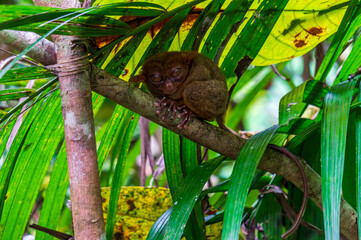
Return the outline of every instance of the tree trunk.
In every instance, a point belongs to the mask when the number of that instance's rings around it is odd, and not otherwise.
[[[60,86],[66,145],[70,187],[70,192],[74,235],[77,240],[100,239],[104,232],[104,224],[101,200],[99,175],[96,146],[93,114],[92,107],[91,91],[89,79],[89,62],[87,58],[87,52],[85,43],[76,37],[70,36],[52,36],[57,48],[57,64],[55,68],[58,73]],[[45,2],[36,0],[33,2],[37,5],[66,8],[73,7],[80,7],[79,1],[59,1]]]

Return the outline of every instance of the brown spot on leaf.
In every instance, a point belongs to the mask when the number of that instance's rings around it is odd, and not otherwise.
[[[304,40],[299,40],[297,39],[294,41],[295,47],[300,48],[301,48],[307,44]]]
[[[122,232],[115,232],[113,236],[115,238],[113,239],[119,240],[123,240],[124,238],[124,233]]]
[[[102,36],[96,37],[93,39],[92,40],[91,44],[90,44],[93,49],[99,49],[103,47],[116,39],[117,39],[121,36],[119,35],[113,35],[109,36]]]
[[[128,16],[124,16],[120,18],[120,20],[126,23],[133,29],[153,19],[152,17],[144,17]],[[190,29],[193,25],[196,20],[203,9],[197,8],[193,8],[187,16],[180,29],[181,30],[185,31]],[[171,18],[171,17],[168,18],[163,20],[153,25],[150,29],[148,33],[153,39],[155,36],[160,30]]]
[[[309,29],[308,28],[307,32],[315,36],[318,36],[324,32],[324,29],[320,27],[313,27]]]
[[[134,202],[134,200],[133,199],[129,199],[128,198],[127,203],[129,207],[129,211],[131,211],[135,209],[136,208]]]
[[[180,29],[180,30],[185,31],[190,30],[194,23],[198,17],[200,13],[201,12],[197,11],[194,10],[189,13],[191,14],[188,14]]]
[[[123,75],[123,77],[127,75],[129,72],[129,70],[128,69],[124,69],[121,74],[122,77]]]

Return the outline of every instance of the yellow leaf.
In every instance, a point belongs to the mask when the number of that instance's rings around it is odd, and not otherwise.
[[[303,55],[312,49],[318,44],[336,32],[349,2],[348,0],[290,0],[278,20],[260,51],[252,63],[252,65],[260,66],[269,65],[289,60],[295,57]],[[188,33],[199,14],[211,1],[205,1],[195,7],[190,13],[187,18],[183,23],[178,34],[174,39],[169,50],[178,51],[182,45]],[[136,51],[132,59],[125,68],[125,74],[121,79],[128,80],[135,67],[134,63],[137,63],[147,47],[154,37],[165,24],[167,19],[154,25],[148,33]],[[254,1],[250,8],[245,15],[245,20],[238,29],[231,37],[222,54],[220,61],[220,65],[232,46],[239,36],[242,30],[249,20],[262,21],[263,17],[256,10],[262,1]],[[149,2],[159,4],[169,11],[187,2],[186,0],[168,2],[161,0],[142,0],[142,2]],[[212,28],[216,25],[220,15],[219,13],[203,38],[199,49],[201,49],[206,42],[212,41],[207,38]],[[126,0],[97,0],[94,5],[118,2],[126,2]],[[110,60],[125,42],[125,41],[114,49],[108,60]],[[221,13],[228,6],[231,0],[226,0],[221,9]],[[258,39],[248,39],[256,44]],[[148,18],[139,24],[141,24],[153,18]],[[126,16],[123,20],[129,24]],[[134,28],[138,26],[131,26]]]
[[[113,239],[132,240],[141,239],[145,239],[152,225],[164,212],[170,208],[172,204],[172,200],[169,189],[163,188],[126,187],[122,187],[120,191],[116,219],[115,223]],[[107,218],[107,213],[109,204],[110,188],[102,188],[101,192],[103,204],[102,205],[105,223]]]
[[[339,25],[342,19],[349,1],[343,0],[332,0],[328,1],[320,0],[305,0],[301,1],[295,0],[290,0],[285,9],[279,18],[276,24],[259,53],[252,63],[252,65],[263,66],[289,60],[295,57],[303,55],[312,49],[319,43],[324,40],[337,31]]]
[[[169,189],[165,188],[147,187],[122,187],[120,191],[116,219],[115,223],[113,239],[132,240],[145,239],[154,222],[167,210],[171,207],[172,203],[171,195]],[[208,240],[216,240],[221,238],[222,222],[206,226],[206,235]],[[110,187],[102,188],[101,192],[102,198],[102,205],[105,223],[106,222],[109,203]]]

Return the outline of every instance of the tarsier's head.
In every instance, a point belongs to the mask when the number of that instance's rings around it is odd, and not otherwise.
[[[131,78],[130,82],[144,82],[149,90],[153,95],[160,96],[166,96],[171,97],[177,95],[178,89],[182,86],[188,75],[188,74],[192,60],[197,53],[195,52],[164,52],[155,55],[146,60],[142,68],[141,74]]]

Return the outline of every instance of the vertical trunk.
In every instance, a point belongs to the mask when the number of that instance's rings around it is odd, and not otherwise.
[[[66,144],[72,209],[73,225],[76,240],[100,239],[104,232],[104,223],[101,205],[100,184],[96,148],[94,125],[91,98],[91,91],[89,79],[89,65],[85,43],[76,37],[68,36],[52,36],[57,48],[57,54],[58,74],[60,85]],[[73,0],[54,1],[50,2],[39,0],[34,0],[35,5],[66,8],[71,7],[80,7],[80,2]]]
[[[76,38],[65,36],[57,36],[53,38],[57,46],[58,52],[57,54],[58,64],[66,63],[62,70],[67,70],[71,71],[71,75],[67,75],[67,71],[59,73],[59,77],[66,142],[68,167],[70,183],[73,223],[74,231],[76,239],[99,239],[104,232],[104,223],[102,214],[100,188],[94,126],[91,98],[91,92],[88,71],[76,66],[87,66],[88,62],[86,56],[85,45],[82,43],[75,43]]]

